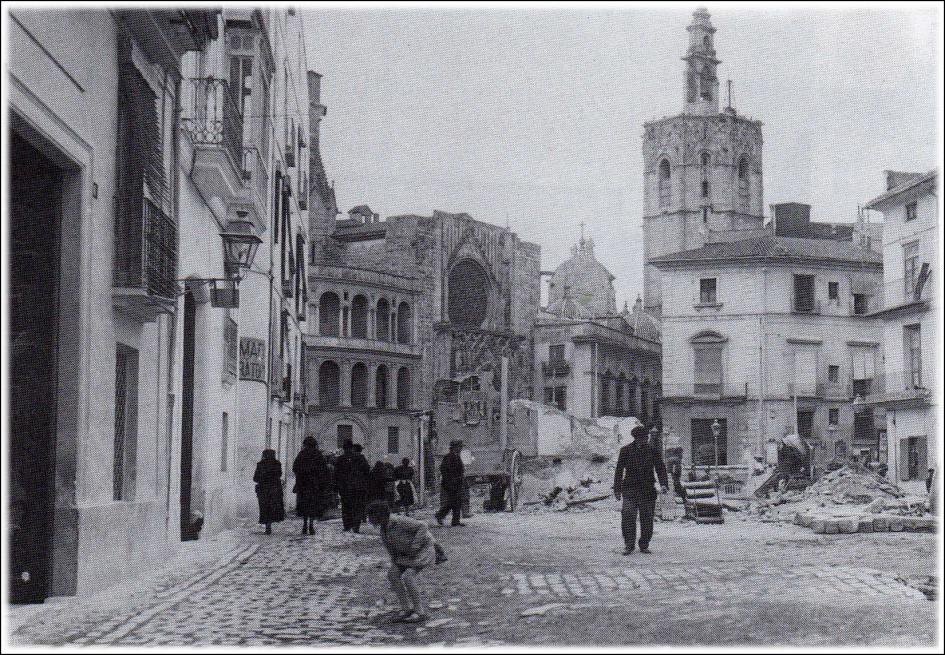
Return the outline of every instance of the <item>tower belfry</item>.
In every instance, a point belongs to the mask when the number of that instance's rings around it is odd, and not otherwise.
[[[644,123],[643,155],[644,159],[644,304],[651,313],[660,314],[662,302],[659,273],[649,262],[655,257],[699,247],[725,233],[761,228],[763,224],[762,123],[739,115],[731,106],[729,85],[729,106],[720,111],[720,90],[715,43],[716,31],[705,8],[698,8],[687,28],[688,46],[684,57],[684,102],[681,114]]]
[[[716,30],[711,23],[709,14],[705,8],[701,7],[694,12],[692,21],[687,28],[689,35],[689,43],[687,53],[682,59],[686,62],[685,79],[685,114],[708,115],[717,114],[719,110],[719,81],[716,73],[718,64],[722,62],[715,58],[714,37]]]

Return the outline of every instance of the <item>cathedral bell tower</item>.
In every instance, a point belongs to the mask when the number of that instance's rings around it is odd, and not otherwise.
[[[719,85],[714,37],[716,31],[705,8],[698,8],[687,30],[689,35],[687,53],[682,59],[685,63],[683,112],[679,115],[645,123],[643,146],[644,168],[644,305],[650,313],[660,317],[662,306],[659,273],[649,262],[659,256],[699,247],[713,240],[738,238],[733,232],[763,228],[762,130],[760,122],[739,115],[731,106],[719,110]]]

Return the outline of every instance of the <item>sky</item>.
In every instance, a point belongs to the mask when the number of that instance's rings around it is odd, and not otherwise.
[[[568,257],[584,222],[586,235],[595,240],[597,257],[615,275],[618,306],[642,293],[642,126],[645,121],[682,112],[686,29],[696,5],[679,4],[671,8],[585,9],[323,9],[306,11],[308,66],[322,74],[322,103],[328,107],[321,138],[322,155],[342,212],[363,202],[383,217],[407,213],[466,212],[477,219],[509,227],[522,238],[542,246],[542,270],[552,270]],[[926,171],[938,165],[937,52],[940,14],[931,6],[866,8],[714,9],[710,4],[722,89],[733,80],[733,104],[739,113],[763,121],[764,204],[791,201],[811,203],[813,220],[853,221],[858,207],[884,191],[883,169]]]

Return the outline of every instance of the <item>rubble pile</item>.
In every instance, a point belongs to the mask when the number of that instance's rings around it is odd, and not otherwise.
[[[837,532],[867,532],[866,523],[872,524],[874,518],[881,517],[880,529],[887,524],[892,517],[924,517],[928,512],[928,504],[923,497],[908,497],[892,483],[864,467],[854,466],[845,466],[823,475],[817,482],[800,491],[784,491],[774,494],[768,499],[758,501],[751,509],[764,520],[779,521],[792,521],[818,531],[822,526],[826,532],[831,532],[834,523],[840,522]],[[926,526],[921,522],[896,520],[892,525],[920,526]],[[858,527],[853,530],[854,522]]]

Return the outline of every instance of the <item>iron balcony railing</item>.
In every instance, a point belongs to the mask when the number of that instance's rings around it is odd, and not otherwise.
[[[235,168],[240,168],[243,161],[243,119],[226,80],[210,77],[188,79],[183,85],[182,102],[183,112],[182,121],[195,144],[217,145],[225,149],[231,158]]]
[[[559,360],[553,360],[546,362],[542,362],[542,369],[544,376],[549,377],[567,376],[570,372],[570,366],[567,361]]]
[[[661,388],[663,397],[668,398],[672,397],[681,398],[701,397],[712,398],[731,398],[736,399],[748,397],[748,383],[726,383],[720,382],[718,383],[664,383]]]
[[[926,302],[931,299],[933,284],[931,280],[931,269],[927,265],[923,265],[926,272],[922,274],[923,268],[917,269],[915,277],[896,279],[877,284],[869,298],[867,312],[869,314],[914,304]]]
[[[114,286],[122,288],[145,288],[149,295],[170,299],[176,298],[177,287],[178,237],[176,222],[148,199],[143,197],[141,216],[120,216],[115,236],[115,267],[113,277]]]
[[[878,374],[865,393],[857,393],[856,398],[860,401],[867,401],[903,399],[924,397],[931,394],[931,385],[926,373],[918,368],[914,371],[904,370],[886,371]]]
[[[243,177],[245,181],[254,186],[256,192],[259,198],[264,201],[268,198],[269,188],[268,174],[264,165],[262,157],[258,149],[254,147],[244,147],[242,153],[242,165]]]

